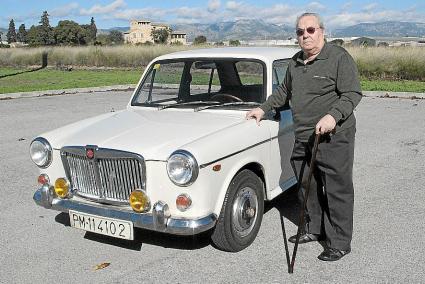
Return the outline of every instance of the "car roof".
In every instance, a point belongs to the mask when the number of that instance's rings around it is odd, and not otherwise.
[[[280,47],[224,47],[220,48],[202,48],[176,52],[160,56],[155,59],[158,60],[170,59],[185,58],[249,58],[258,59],[264,61],[272,61],[285,58],[291,58],[294,54],[300,50],[296,48]]]

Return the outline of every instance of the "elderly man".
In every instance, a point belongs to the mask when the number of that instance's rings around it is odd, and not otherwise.
[[[356,122],[353,111],[362,98],[361,90],[356,66],[351,56],[343,48],[326,43],[324,37],[324,26],[318,14],[312,13],[305,13],[297,18],[296,27],[296,34],[301,50],[290,61],[284,81],[260,107],[247,112],[246,119],[255,118],[258,125],[266,112],[283,105],[289,100],[292,109],[295,129],[295,141],[291,161],[295,174],[299,181],[304,176],[302,183],[304,185],[308,170],[315,133],[322,134],[316,158],[316,169],[308,198],[306,226],[299,242],[304,243],[320,240],[326,240],[326,246],[323,252],[317,257],[321,260],[328,261],[338,260],[351,251],[351,244],[353,225],[353,214],[354,192],[352,180],[352,175]],[[291,236],[288,241],[295,242],[295,236]],[[302,200],[305,190],[299,195]]]

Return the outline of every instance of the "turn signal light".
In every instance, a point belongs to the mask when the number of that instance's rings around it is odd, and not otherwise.
[[[69,182],[64,178],[58,178],[55,182],[55,194],[61,198],[65,198],[68,196],[69,190]]]
[[[140,190],[135,190],[130,194],[129,201],[130,205],[134,211],[139,213],[148,211],[150,207],[150,202],[149,198],[144,191]]]
[[[192,202],[191,198],[186,194],[180,194],[176,199],[176,204],[177,208],[181,211],[185,211],[186,210],[191,206]]]
[[[40,174],[38,177],[38,184],[41,185],[49,184],[50,182],[49,176],[46,174]]]

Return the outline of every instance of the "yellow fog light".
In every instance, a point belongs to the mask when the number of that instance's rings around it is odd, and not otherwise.
[[[139,212],[144,212],[149,210],[150,206],[150,202],[149,198],[144,191],[140,190],[135,190],[130,194],[129,201],[130,205],[134,211]]]
[[[55,182],[55,194],[61,198],[65,198],[68,196],[69,190],[69,182],[64,178],[58,178]]]

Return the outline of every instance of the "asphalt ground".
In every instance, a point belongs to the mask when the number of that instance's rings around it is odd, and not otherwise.
[[[295,223],[298,213],[295,189],[291,189],[267,205],[261,229],[254,243],[246,249],[237,253],[222,252],[212,247],[206,234],[193,237],[177,237],[137,229],[136,241],[122,241],[85,232],[69,227],[68,215],[37,206],[32,199],[37,183],[38,170],[29,157],[29,144],[36,135],[78,120],[125,107],[131,95],[129,91],[106,91],[56,96],[31,96],[0,100],[0,283],[243,283],[423,283],[425,262],[425,205],[425,100],[390,94],[385,99],[376,94],[364,98],[356,110],[357,126],[354,173],[355,195],[354,230],[351,253],[337,262],[323,262],[317,259],[323,248],[318,242],[299,245],[294,274],[288,274],[279,215],[284,214],[287,236],[297,233]],[[96,265],[110,263],[106,268],[96,270]]]

